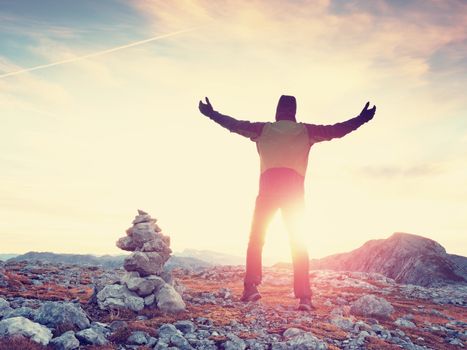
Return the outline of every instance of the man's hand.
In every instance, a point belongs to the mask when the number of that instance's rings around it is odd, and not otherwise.
[[[214,111],[212,106],[208,98],[206,97],[205,96],[206,103],[203,103],[200,99],[199,104],[199,109],[202,114],[209,117],[213,112]]]
[[[370,109],[368,109],[369,105],[369,102],[367,102],[365,106],[362,111],[361,110],[360,116],[369,121],[370,120],[372,119],[374,115],[376,110],[376,106],[372,106],[374,107]]]

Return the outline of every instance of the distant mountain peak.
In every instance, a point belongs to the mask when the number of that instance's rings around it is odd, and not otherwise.
[[[438,254],[446,254],[446,249],[434,240],[423,236],[409,233],[395,232],[385,241],[389,242],[396,242],[401,245],[408,249],[410,249],[415,253],[426,253],[425,250],[432,250]]]
[[[434,240],[415,234],[400,232],[396,232],[386,239],[377,239],[368,241],[360,247],[347,253],[335,254],[321,259],[311,260],[312,269],[321,269],[342,270],[380,273],[401,283],[407,283],[425,286],[448,283],[467,283],[467,258],[447,254],[445,248]]]

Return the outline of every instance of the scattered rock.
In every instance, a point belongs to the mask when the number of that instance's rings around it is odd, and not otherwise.
[[[196,328],[194,323],[192,321],[186,320],[179,320],[181,321],[176,321],[174,324],[175,327],[183,333],[185,334],[194,332]]]
[[[190,350],[194,348],[189,344],[188,340],[183,337],[184,336],[177,334],[175,334],[170,337],[170,344],[174,345],[177,348],[183,350]]]
[[[161,338],[169,339],[172,335],[177,334],[181,335],[182,334],[174,325],[170,323],[168,323],[161,325],[158,329],[158,336]]]
[[[292,328],[288,328],[283,334],[283,335],[286,340],[292,338],[301,334],[302,332],[303,334],[303,330],[297,328],[291,327]]]
[[[1,272],[0,273],[0,287],[8,287],[9,284],[8,281],[7,277]],[[0,267],[4,266],[3,265],[3,263],[1,260],[0,262]]]
[[[135,331],[129,336],[127,340],[127,344],[134,345],[145,345],[149,342],[150,336],[147,332],[139,331]]]
[[[145,306],[144,299],[140,297],[135,293],[129,290],[123,285],[108,285],[101,290],[97,295],[98,304],[101,309],[114,309],[125,308],[129,309],[133,311],[141,311]]]
[[[56,328],[62,326],[70,327],[68,326],[76,327],[81,330],[90,327],[90,321],[81,306],[67,302],[53,302],[47,301],[37,310],[34,321],[51,328]]]
[[[0,310],[7,309],[5,308],[10,308],[10,305],[8,301],[2,298],[0,298]]]
[[[136,272],[126,272],[121,269],[90,268],[40,263],[17,262],[0,268],[6,270],[11,282],[8,288],[0,288],[1,305],[8,310],[3,319],[30,315],[40,309],[48,296],[55,298],[79,298],[84,305],[90,295],[90,285],[103,286],[95,292],[95,302],[83,306],[91,319],[110,323],[93,322],[88,328],[122,350],[153,349],[214,350],[218,349],[279,350],[328,348],[350,350],[389,347],[417,350],[425,349],[464,348],[467,326],[462,317],[463,305],[467,290],[465,285],[429,287],[401,285],[376,273],[355,273],[319,270],[311,273],[313,293],[317,310],[311,313],[296,312],[292,294],[284,293],[284,288],[271,283],[262,285],[263,292],[278,303],[265,302],[245,304],[240,302],[237,295],[243,283],[244,266],[209,267],[203,270],[185,270],[177,268],[171,272],[165,271],[159,275],[142,276]],[[157,290],[171,284],[176,289],[177,281],[182,281],[186,287],[183,297],[191,313],[174,316],[164,315],[157,308]],[[350,310],[361,296],[367,294],[383,296],[397,308],[397,318],[392,312],[390,320],[382,320],[376,313],[368,312],[373,316],[357,317],[351,316]],[[79,327],[62,324],[54,329],[55,337],[49,341],[49,349],[69,348],[75,350],[79,340],[73,332],[59,333]],[[263,272],[271,281],[283,279],[293,283],[293,269],[265,267]],[[103,290],[107,295],[100,301],[122,305],[123,310],[103,312],[96,307],[98,300],[97,295],[107,285],[118,290]],[[127,293],[149,310],[139,313],[130,312],[123,295]],[[80,348],[97,348],[97,340],[85,341],[82,335]],[[160,286],[151,291],[151,279],[157,280]],[[153,326],[162,322],[170,322],[156,331]],[[69,344],[58,345],[62,338],[69,339]],[[197,287],[203,279],[207,282],[201,289]],[[80,306],[75,300],[72,305]],[[277,331],[286,329],[282,334]],[[122,294],[120,288],[127,291]],[[156,335],[150,336],[154,330]]]
[[[111,322],[109,326],[110,330],[113,332],[123,329],[128,327],[128,323],[122,320],[117,320],[112,322]]]
[[[355,301],[351,304],[350,313],[356,315],[368,317],[372,317],[387,318],[394,312],[394,308],[392,306],[387,300],[383,298],[377,297],[371,294],[368,294],[361,297]]]
[[[174,313],[182,311],[187,307],[180,295],[175,290],[171,285],[165,284],[158,292],[156,296],[157,304],[159,309],[165,312]]]
[[[303,332],[303,333],[294,337],[287,341],[287,345],[291,346],[292,349],[303,350],[309,349],[314,350],[326,350],[327,348],[326,343],[320,340],[311,333],[309,332]]]
[[[72,350],[77,349],[80,345],[80,344],[79,340],[75,337],[75,333],[72,331],[67,331],[60,336],[52,339],[49,344],[56,350]]]
[[[412,322],[404,318],[399,318],[393,323],[396,325],[400,327],[403,327],[414,328],[417,326]]]
[[[155,300],[155,295],[153,294],[150,295],[144,298],[144,302],[145,306],[150,306],[154,304]]]
[[[349,318],[348,317],[336,316],[331,319],[331,323],[346,331],[350,331],[352,330],[354,326],[354,322]]]
[[[106,345],[108,342],[104,335],[96,331],[95,329],[91,328],[87,328],[76,333],[76,338],[81,342],[84,344],[95,345]]]
[[[0,298],[0,319],[7,313],[11,311],[12,310],[10,306],[9,302],[2,298]]]
[[[234,334],[230,333],[226,335],[229,339],[222,344],[222,348],[225,350],[244,350],[246,349],[246,345],[245,341]]]
[[[31,320],[34,320],[37,311],[29,307],[20,307],[18,308],[7,311],[3,314],[3,319],[4,319],[21,316],[27,318]]]
[[[327,344],[316,337],[310,332],[306,332],[302,330],[297,328],[291,327],[286,330],[283,334],[284,339],[286,340],[285,344],[282,344],[272,348],[277,349],[293,349],[304,350],[308,349],[317,350],[323,350],[327,349]]]

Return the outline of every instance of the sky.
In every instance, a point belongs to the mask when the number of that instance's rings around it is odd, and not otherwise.
[[[124,0],[1,0],[0,11],[0,253],[23,253],[31,250],[70,253],[119,254],[114,242],[125,233],[139,208],[149,212],[171,239],[173,250],[204,249],[244,256],[258,187],[259,161],[254,142],[229,132],[200,114],[197,102],[207,95],[216,110],[241,120],[272,121],[280,94],[297,96],[297,120],[315,124],[333,124],[357,116],[367,101],[378,106],[374,119],[343,138],[317,144],[311,148],[306,181],[306,243],[311,258],[353,250],[368,240],[388,238],[393,232],[408,232],[436,240],[450,253],[467,255],[467,23],[467,3],[462,0],[365,1],[351,0],[284,1]],[[268,231],[263,257],[276,261],[290,261],[289,241],[280,216],[275,217]]]

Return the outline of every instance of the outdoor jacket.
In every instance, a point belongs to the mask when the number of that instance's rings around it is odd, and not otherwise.
[[[311,146],[316,143],[342,137],[370,120],[361,115],[345,121],[331,125],[319,125],[297,122],[289,120],[278,120],[274,122],[254,122],[238,120],[214,111],[208,117],[230,131],[249,138],[256,143],[257,148],[260,158],[260,183],[263,182],[263,187],[274,180],[269,178],[280,176],[296,177],[298,183],[303,184],[308,162],[308,156]]]

